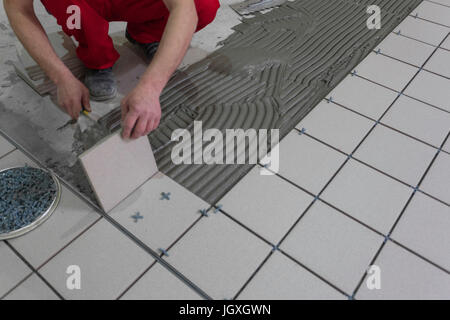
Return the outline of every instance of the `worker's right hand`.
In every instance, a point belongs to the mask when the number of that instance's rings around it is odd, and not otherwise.
[[[57,87],[57,99],[58,105],[70,115],[74,120],[78,120],[80,114],[83,108],[89,112],[91,112],[90,102],[89,97],[89,91],[85,85],[74,76],[72,75],[65,78],[58,82]]]

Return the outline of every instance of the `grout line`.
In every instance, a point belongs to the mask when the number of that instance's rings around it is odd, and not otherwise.
[[[95,225],[103,218],[101,217],[99,217],[92,223],[83,230],[65,245],[54,253],[36,268],[38,270],[40,270],[42,268],[55,257],[60,253],[63,251],[79,238],[89,230]]]
[[[4,299],[5,298],[16,289],[23,283],[31,277],[34,273],[33,271],[29,271],[31,272],[28,274],[16,284],[4,294],[1,296],[0,297],[0,301]]]
[[[449,8],[450,8],[450,5],[444,4],[436,1],[430,0],[426,0],[424,1],[439,5]]]
[[[432,23],[443,27],[450,28],[450,25],[446,25],[439,22],[435,21],[420,17],[420,16],[409,15],[409,17],[411,17],[417,19],[418,19]]]
[[[18,148],[14,148],[14,149],[1,156],[0,157],[0,161],[7,157],[8,156],[18,150],[16,149]]]
[[[25,259],[7,240],[3,242],[18,256],[33,272],[33,274],[35,274],[52,290],[61,300],[65,300],[63,296],[44,278],[44,277]]]
[[[392,238],[390,238],[390,241],[401,247],[407,251],[415,255],[426,262],[441,270],[450,275],[450,270],[448,270],[432,261],[420,254],[419,254],[401,243],[398,241]]]
[[[141,280],[148,271],[153,268],[153,266],[157,264],[157,262],[156,260],[152,262],[149,267],[146,268],[131,284],[120,294],[119,295],[115,300],[119,300],[140,280]]]

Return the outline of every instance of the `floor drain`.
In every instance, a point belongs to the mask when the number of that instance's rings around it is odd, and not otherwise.
[[[41,169],[29,167],[17,167],[0,171],[0,240],[10,239],[23,235],[37,227],[49,218],[59,204],[61,193],[61,186],[57,179],[51,174]]]

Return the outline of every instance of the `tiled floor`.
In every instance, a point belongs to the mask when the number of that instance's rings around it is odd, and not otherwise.
[[[396,298],[419,299],[450,298],[450,175],[450,83],[448,66],[450,47],[449,0],[426,1],[396,29],[400,34],[393,33],[381,43],[378,54],[374,52],[356,68],[356,75],[350,75],[291,132],[280,142],[280,170],[276,175],[262,176],[259,165],[212,207],[163,174],[151,179],[107,216],[98,213],[65,187],[59,208],[45,224],[23,237],[0,243],[0,299],[203,299],[383,299]],[[38,165],[0,135],[0,169],[26,164]],[[381,288],[369,290],[370,266],[379,266]],[[238,18],[226,9],[217,22],[228,29]],[[207,31],[194,40],[201,45],[212,37],[212,31]],[[71,287],[78,274],[81,289]]]

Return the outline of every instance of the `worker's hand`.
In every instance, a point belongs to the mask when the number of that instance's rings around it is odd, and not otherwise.
[[[122,135],[124,139],[136,139],[142,136],[147,135],[158,127],[161,119],[160,94],[158,90],[155,90],[148,86],[139,85],[123,99],[121,104],[122,114],[122,123],[123,131]]]
[[[62,80],[57,83],[57,99],[59,106],[67,112],[73,119],[77,120],[83,108],[88,111],[91,112],[89,91],[83,83],[79,81],[76,77],[72,75]]]

